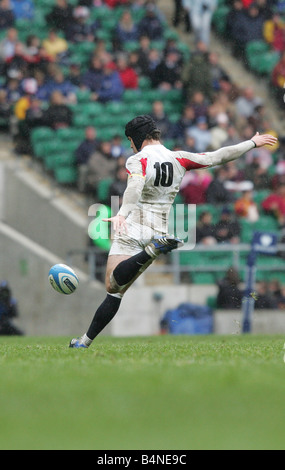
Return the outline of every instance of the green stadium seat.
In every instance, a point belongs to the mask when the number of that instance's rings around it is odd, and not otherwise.
[[[75,184],[77,181],[77,170],[73,165],[71,166],[65,166],[56,168],[54,173],[56,181],[61,184]]]
[[[78,90],[76,94],[78,103],[88,103],[90,102],[91,92],[88,90]]]
[[[271,192],[270,190],[258,190],[260,191],[256,191],[253,196],[253,199],[256,204],[259,205],[266,199]]]
[[[89,115],[81,114],[76,113],[73,118],[73,126],[75,126],[77,128],[85,128],[91,125],[92,125],[91,119]]]
[[[226,19],[227,16],[230,11],[230,7],[226,5],[222,4],[221,3],[214,13],[213,18],[213,24],[217,32],[222,35],[225,33],[227,24]]]
[[[58,154],[50,155],[44,159],[44,165],[46,169],[50,170],[54,170],[59,167],[75,165],[75,157],[73,152],[65,152],[67,153],[62,153]]]
[[[74,127],[70,127],[72,128],[65,128],[59,129],[56,131],[56,135],[57,139],[61,139],[65,140],[69,142],[72,141],[81,142],[85,137],[85,130],[83,129],[78,129]]]
[[[191,273],[192,282],[195,284],[207,285],[216,283],[216,278],[214,274],[212,273],[202,272],[198,272],[200,273]]]
[[[215,296],[209,296],[207,299],[207,306],[213,309],[216,309],[217,307],[217,297]]]
[[[270,75],[277,64],[280,59],[280,56],[278,52],[270,51],[260,55],[258,64],[257,65],[257,72],[263,75]]]
[[[147,91],[145,90],[150,90],[152,86],[151,79],[148,77],[144,76],[140,76],[139,79],[139,88],[142,90]]]
[[[55,132],[49,127],[36,127],[38,128],[34,128],[31,133],[31,139],[32,143],[35,143],[41,141],[48,141],[54,138]]]
[[[258,55],[269,51],[270,49],[270,47],[266,41],[262,40],[253,40],[255,41],[250,41],[246,46],[246,56],[249,57]]]
[[[128,109],[128,105],[127,107],[126,103],[118,101],[110,101],[105,105],[104,110],[111,115],[116,115],[116,119],[117,117],[117,115],[121,115],[127,111]]]
[[[101,180],[97,185],[97,195],[98,201],[103,203],[106,202],[109,194],[109,188],[113,181],[113,178],[108,178]]]
[[[137,101],[136,103],[132,103],[132,110],[134,113],[135,114],[139,115],[143,114],[147,114],[151,112],[152,108],[152,104],[148,102],[144,101]]]
[[[126,103],[132,103],[136,102],[141,99],[142,95],[141,91],[136,89],[135,90],[131,89],[128,89],[124,91],[123,97],[123,101]]]

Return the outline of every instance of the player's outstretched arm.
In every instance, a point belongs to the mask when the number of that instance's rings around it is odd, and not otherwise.
[[[269,134],[267,134],[261,135],[257,132],[255,136],[251,139],[255,144],[257,148],[259,148],[268,145],[270,146],[274,146],[277,142],[278,139],[275,137]]]
[[[177,151],[177,159],[182,162],[182,166],[187,170],[211,167],[221,165],[237,159],[255,147],[259,148],[266,145],[273,146],[277,143],[278,139],[270,134],[261,135],[257,132],[256,135],[250,140],[232,146],[228,146],[211,152],[207,152],[204,154],[198,154],[182,151]]]

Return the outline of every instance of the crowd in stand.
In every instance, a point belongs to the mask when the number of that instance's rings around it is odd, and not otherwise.
[[[164,39],[164,18],[153,0],[114,1],[80,0],[71,4],[65,0],[55,0],[54,7],[44,16],[48,31],[45,37],[39,37],[31,31],[24,41],[20,38],[17,20],[32,20],[36,12],[36,4],[31,0],[0,0],[0,66],[1,70],[0,117],[11,118],[11,130],[21,137],[20,144],[27,143],[32,129],[37,126],[47,126],[55,130],[64,127],[72,127],[74,118],[72,105],[76,104],[78,90],[89,90],[91,102],[105,103],[122,100],[126,89],[138,89],[141,76],[149,79],[152,87],[159,90],[181,90],[184,98],[184,106],[180,116],[174,121],[168,113],[163,100],[157,99],[152,105],[152,114],[162,131],[162,139],[173,141],[173,148],[201,153],[248,139],[256,132],[267,132],[272,130],[262,101],[251,88],[236,83],[220,65],[218,54],[210,51],[205,25],[211,29],[211,19],[217,5],[216,1],[204,1],[202,10],[198,8],[201,2],[175,1],[174,23],[176,27],[184,14],[186,31],[194,30],[196,42],[191,52],[190,59],[186,60],[175,38]],[[184,202],[194,204],[217,204],[225,208],[224,217],[230,206],[233,216],[255,222],[261,209],[273,215],[283,228],[285,221],[285,198],[284,194],[285,172],[283,162],[285,149],[284,140],[280,135],[280,145],[273,150],[266,149],[250,151],[245,158],[217,169],[189,172],[182,183],[181,194]],[[244,49],[244,42],[263,37],[283,56],[285,30],[283,19],[284,2],[260,0],[254,2],[237,0],[230,3],[231,9],[227,19],[228,35],[238,53]],[[78,187],[83,192],[91,189],[95,194],[98,181],[117,170],[115,181],[121,195],[126,184],[120,170],[129,154],[120,135],[108,142],[101,142],[96,135],[96,128],[89,126],[85,138],[76,151],[78,170]],[[92,19],[92,8],[110,7],[109,20],[115,8],[125,6],[112,30],[111,48],[100,35],[100,19]],[[83,42],[91,44],[88,66],[83,70],[71,54],[72,46]],[[254,190],[271,189],[273,193],[260,209],[253,200]],[[283,83],[280,77],[282,67],[278,64],[273,74],[274,80]],[[143,13],[137,22],[133,18],[141,8]],[[135,41],[138,47],[130,50],[127,46]],[[216,233],[214,239],[219,242],[225,239]],[[239,240],[238,233],[234,233],[231,242]],[[276,172],[271,171],[276,163]]]

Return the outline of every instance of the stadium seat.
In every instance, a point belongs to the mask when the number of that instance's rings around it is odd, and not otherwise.
[[[50,155],[44,159],[44,165],[47,170],[54,170],[57,168],[64,166],[68,166],[75,165],[75,157],[73,152],[67,152],[63,153],[51,155]]]
[[[118,101],[111,101],[106,104],[104,108],[106,112],[110,113],[110,115],[117,115],[121,115],[127,111],[128,109],[128,105],[127,107],[126,103]]]
[[[54,138],[54,131],[49,127],[36,127],[38,128],[34,128],[31,133],[31,139],[32,143],[38,142],[41,141],[49,141],[49,140]]]
[[[98,201],[103,203],[106,202],[107,202],[107,197],[108,199],[110,185],[112,184],[113,180],[112,178],[107,178],[100,181],[97,186],[97,195]]]
[[[216,282],[216,278],[214,274],[213,273],[203,272],[197,272],[195,273],[190,273],[191,275],[192,282],[195,284],[203,284],[201,285],[215,284]]]
[[[130,89],[126,89],[124,92],[123,97],[123,101],[126,103],[132,103],[136,102],[140,99],[142,95],[141,90],[135,89],[136,90]]]
[[[60,167],[56,168],[54,173],[56,181],[61,184],[75,184],[77,181],[77,172],[76,168],[72,165],[73,166],[68,166]]]
[[[246,46],[246,56],[248,57],[255,56],[259,54],[262,54],[269,51],[270,48],[268,44],[263,40],[257,40],[253,41],[250,41]]]
[[[230,11],[230,7],[226,5],[222,4],[220,4],[214,13],[213,18],[213,24],[217,32],[222,35],[226,32],[226,27],[227,23],[226,20],[227,16]]]
[[[78,103],[89,103],[90,101],[91,92],[88,90],[78,90],[76,94]]]
[[[152,86],[150,78],[145,76],[140,76],[139,79],[139,88],[142,90],[147,91],[145,90],[150,90]]]

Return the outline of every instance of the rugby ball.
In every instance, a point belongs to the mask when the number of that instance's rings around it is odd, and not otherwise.
[[[79,280],[75,272],[69,266],[62,264],[56,264],[50,269],[49,274],[49,280],[51,285],[55,291],[62,294],[69,295],[73,293],[77,288],[79,284]]]

